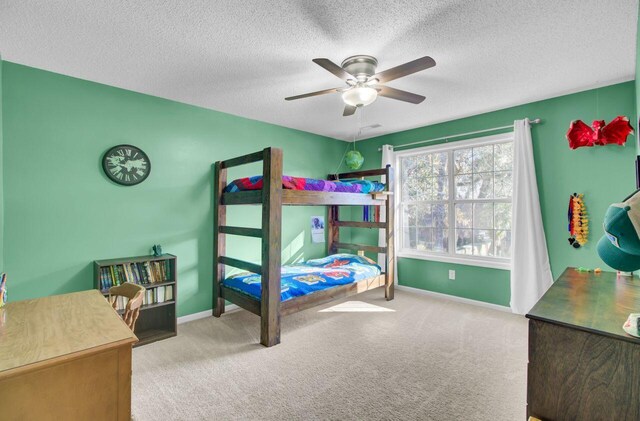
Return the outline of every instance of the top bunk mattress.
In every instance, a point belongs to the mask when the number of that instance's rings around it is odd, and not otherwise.
[[[341,253],[318,259],[312,259],[305,262],[293,265],[286,265],[281,268],[281,301],[283,302],[296,297],[306,295],[318,291],[355,282],[380,275],[382,270],[375,262],[364,256]],[[261,300],[261,275],[248,272],[241,272],[222,281],[224,286],[250,296],[257,300]]]
[[[370,193],[381,192],[385,190],[385,184],[376,181],[362,180],[336,181],[297,177],[283,175],[282,180],[283,189],[329,192],[360,193]],[[241,178],[232,181],[225,189],[225,192],[231,193],[236,192],[254,190],[261,190],[263,186],[263,175]]]

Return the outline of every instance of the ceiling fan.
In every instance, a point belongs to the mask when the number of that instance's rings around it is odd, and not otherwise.
[[[431,57],[426,56],[386,70],[375,74],[378,62],[375,57],[367,55],[357,55],[346,58],[340,66],[326,58],[317,58],[312,61],[346,82],[346,87],[333,88],[284,98],[288,101],[337,92],[342,94],[342,98],[346,105],[342,116],[351,116],[356,112],[357,108],[366,106],[374,102],[380,96],[411,103],[420,104],[426,97],[383,85],[384,83],[436,66],[435,62]]]

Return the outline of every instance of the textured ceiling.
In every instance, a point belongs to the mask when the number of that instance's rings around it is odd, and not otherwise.
[[[634,75],[637,0],[483,0],[469,1],[371,0],[365,3],[351,1],[185,0],[179,1],[81,0],[0,0],[0,52],[5,60],[238,115],[342,139],[351,139],[356,131],[357,117],[341,117],[343,106],[339,93],[285,103],[283,97],[343,85],[340,80],[310,61],[317,57],[326,57],[339,64],[347,55],[368,54],[378,57],[380,71],[428,54],[436,60],[437,67],[388,83],[394,87],[427,96],[421,105],[412,105],[381,97],[364,111],[362,125],[381,124],[379,128],[364,132],[363,138],[403,130],[632,79]]]

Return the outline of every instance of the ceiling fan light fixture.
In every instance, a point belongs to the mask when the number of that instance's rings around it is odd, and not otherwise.
[[[366,106],[372,103],[376,100],[378,95],[378,91],[372,87],[364,86],[356,86],[347,90],[342,94],[342,98],[345,104],[356,107],[362,106]]]

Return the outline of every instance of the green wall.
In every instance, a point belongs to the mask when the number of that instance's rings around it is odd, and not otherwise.
[[[635,80],[635,104],[636,108],[635,119],[635,124],[632,122],[633,127],[639,129],[634,125],[640,123],[640,2],[639,4],[639,11],[637,21],[636,48],[636,57]],[[636,140],[636,149],[637,155],[640,155],[640,143]]]
[[[634,81],[550,99],[462,119],[373,138],[357,143],[365,158],[367,167],[379,165],[381,156],[377,149],[383,144],[400,145],[411,142],[511,124],[515,119],[530,118],[541,118],[544,123],[532,126],[534,153],[543,220],[553,273],[556,278],[567,266],[606,267],[597,255],[595,246],[602,233],[601,224],[608,204],[622,199],[635,188],[635,136],[630,136],[626,147],[610,146],[570,150],[565,135],[571,121],[579,118],[590,124],[595,118],[609,121],[618,115],[635,116],[635,96]],[[509,302],[509,272],[504,270],[485,269],[461,265],[400,258],[398,262],[399,284],[507,306]],[[574,249],[567,243],[567,208],[569,195],[573,192],[585,193],[585,201],[591,220],[591,240],[584,248]],[[363,234],[354,230],[352,236],[354,241],[366,241]],[[448,269],[456,269],[456,281],[448,280]]]
[[[283,148],[285,173],[321,177],[334,170],[345,147],[345,143],[336,140],[31,68],[4,61],[2,72],[2,101],[4,124],[5,261],[3,269],[7,271],[10,301],[92,288],[92,260],[149,254],[152,244],[161,244],[164,251],[178,256],[179,278],[178,315],[185,315],[211,308],[212,252],[213,231],[212,212],[212,162],[274,146]],[[125,188],[111,182],[102,174],[101,157],[108,148],[123,142],[143,148],[152,162],[150,177],[140,185]],[[320,256],[325,253],[324,244],[310,244],[309,216],[325,213],[323,208],[289,208],[284,210],[283,247],[284,261]],[[255,261],[259,259],[259,240],[249,239],[242,241],[230,235],[228,250],[230,256]],[[245,207],[229,210],[229,225],[260,226],[259,207]],[[230,177],[258,174],[261,168],[255,166],[231,173]]]
[[[2,78],[3,62],[0,54],[0,272],[4,271],[4,204],[4,200],[3,157],[3,125],[2,94]]]

